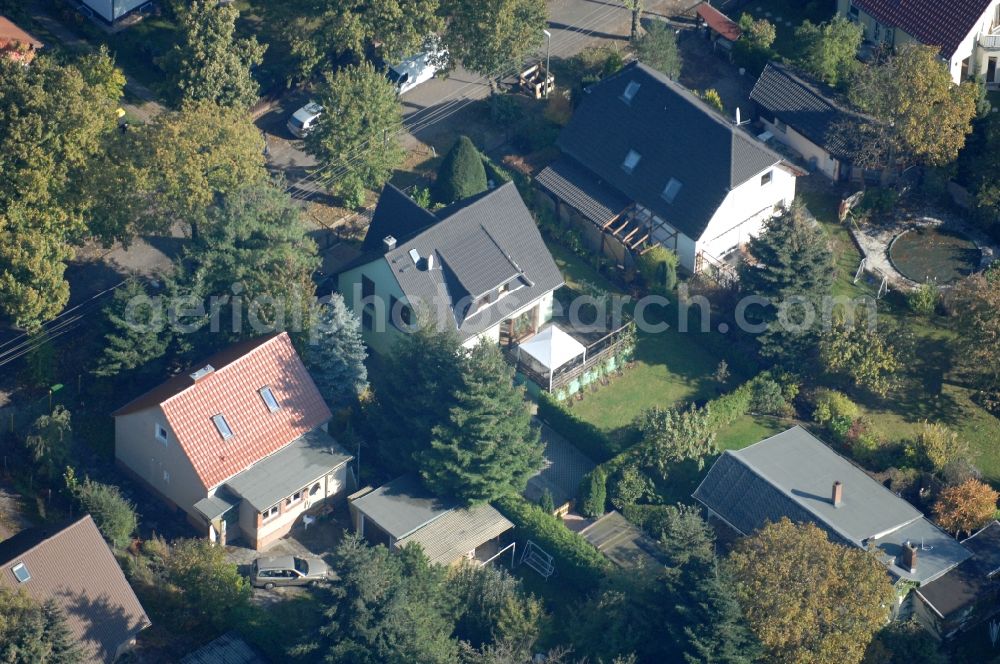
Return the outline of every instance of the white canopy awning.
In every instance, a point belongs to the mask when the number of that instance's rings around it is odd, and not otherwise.
[[[550,325],[539,332],[528,340],[518,345],[518,352],[527,354],[539,362],[551,372],[561,367],[577,357],[585,354],[586,348],[578,341],[556,325]]]

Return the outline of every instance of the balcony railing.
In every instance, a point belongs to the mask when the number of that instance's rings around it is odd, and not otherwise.
[[[981,47],[992,50],[996,49],[1000,50],[1000,29],[996,29],[990,34],[984,34],[979,36],[978,41]]]

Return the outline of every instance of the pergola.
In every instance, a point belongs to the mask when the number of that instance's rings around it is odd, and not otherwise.
[[[548,389],[551,390],[553,377],[556,371],[581,355],[586,362],[586,347],[556,325],[549,325],[528,340],[518,345],[517,353],[519,361],[523,353],[543,368],[542,372],[548,375]]]

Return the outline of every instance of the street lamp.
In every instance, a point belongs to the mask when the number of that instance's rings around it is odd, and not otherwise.
[[[551,32],[546,29],[543,29],[543,33],[546,39],[546,64],[543,82],[544,90],[544,98],[548,99],[549,89],[549,83],[550,71],[549,67],[550,63],[550,58]]]

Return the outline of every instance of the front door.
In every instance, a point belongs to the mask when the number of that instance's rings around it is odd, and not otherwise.
[[[989,57],[986,72],[986,79],[987,83],[998,83],[997,70],[998,57]]]

